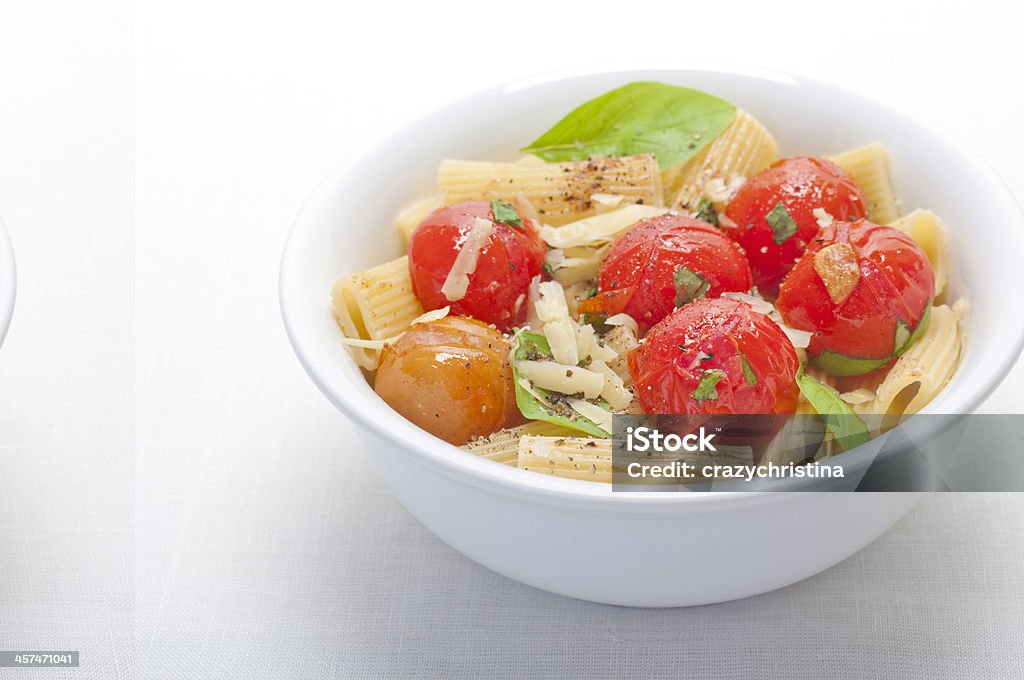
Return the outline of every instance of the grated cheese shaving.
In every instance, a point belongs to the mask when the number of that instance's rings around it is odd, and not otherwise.
[[[557,362],[570,365],[579,364],[579,358],[576,323],[570,318],[562,286],[555,282],[543,282],[538,285],[539,299],[535,305],[536,313],[542,326],[541,330],[548,341],[553,357]]]
[[[605,321],[605,325],[616,326],[624,326],[630,329],[635,337],[639,335],[638,324],[631,316],[625,313],[619,313],[609,317]]]
[[[493,228],[493,223],[489,220],[481,218],[475,218],[473,225],[465,236],[452,267],[441,289],[442,293],[447,300],[454,302],[464,298],[469,287],[469,276],[475,271],[481,250],[487,242]]]
[[[591,371],[602,374],[604,378],[604,385],[599,395],[616,411],[621,411],[628,407],[633,398],[633,394],[625,385],[623,380],[608,366],[601,360],[591,362],[589,367]]]
[[[794,329],[779,323],[780,328],[787,336],[795,348],[800,349],[806,349],[809,345],[810,341],[812,337],[812,333],[805,331]]]
[[[632,204],[600,215],[575,221],[557,228],[545,225],[541,229],[541,237],[549,245],[556,248],[566,248],[579,246],[598,245],[614,240],[617,236],[641,220],[672,212],[669,208]]]
[[[834,220],[833,216],[828,213],[824,208],[819,207],[812,211],[813,216],[815,217],[820,228],[825,228],[833,224]]]
[[[730,299],[746,303],[755,311],[767,315],[775,311],[774,306],[770,303],[763,299],[746,293],[738,292],[729,291],[722,293],[721,298]]]
[[[713,203],[719,204],[728,203],[747,179],[741,176],[737,176],[727,183],[723,178],[717,177],[709,178],[704,181],[701,186],[703,195]]]
[[[576,394],[581,394],[589,400],[600,396],[605,385],[605,376],[601,373],[578,367],[574,365],[566,365],[548,361],[518,361],[516,365],[521,374],[536,386],[547,390],[569,395]]]

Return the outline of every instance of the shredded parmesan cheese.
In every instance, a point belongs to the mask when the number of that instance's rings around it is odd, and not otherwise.
[[[548,361],[531,361],[521,360],[516,363],[519,372],[536,386],[547,390],[569,395],[581,394],[589,400],[600,396],[605,385],[605,378],[603,374],[573,365],[566,365]]]
[[[721,298],[730,299],[746,303],[755,311],[767,315],[772,313],[775,309],[773,305],[761,298],[746,293],[738,292],[729,291],[722,293]]]
[[[638,336],[639,334],[638,324],[631,316],[625,313],[620,313],[609,317],[605,321],[605,325],[616,326],[624,326],[628,328],[633,332],[634,336]]]
[[[703,195],[709,199],[712,203],[721,204],[729,202],[740,188],[746,181],[745,177],[738,176],[727,182],[722,178],[718,177],[708,178],[703,182],[701,187]]]
[[[590,370],[604,376],[604,385],[599,395],[616,411],[621,411],[628,407],[634,397],[631,391],[625,387],[623,380],[608,366],[602,361],[594,361],[589,365]]]
[[[779,323],[781,329],[787,336],[795,348],[800,349],[806,349],[809,345],[812,336],[811,332],[794,329]]]
[[[527,290],[527,300],[526,298],[527,311],[526,326],[530,329],[536,332],[541,332],[542,325],[536,311],[536,305],[540,298],[539,288],[542,278],[538,275],[533,278]]]
[[[543,226],[540,231],[542,239],[549,245],[556,248],[566,248],[578,246],[593,246],[612,241],[620,234],[639,221],[648,218],[672,212],[669,208],[632,204],[607,213],[575,221],[560,227]]]
[[[562,287],[557,282],[543,282],[538,285],[539,298],[535,306],[536,313],[541,324],[541,329],[548,342],[553,356],[557,362],[570,365],[579,364],[579,359],[576,323],[570,318]]]
[[[351,338],[341,335],[340,340],[343,344],[354,347],[374,350],[379,351],[383,350],[384,346],[390,340],[368,340],[356,338]]]
[[[481,250],[488,240],[494,225],[489,219],[476,218],[472,226],[465,236],[452,267],[441,289],[442,293],[447,300],[454,302],[464,298],[468,289],[470,275],[475,271]]]
[[[578,326],[577,333],[577,341],[578,355],[582,361],[588,360],[611,361],[617,357],[617,353],[612,349],[601,344],[592,325],[588,324]]]
[[[833,224],[834,219],[824,208],[818,207],[811,212],[816,219],[820,228],[825,228]]]

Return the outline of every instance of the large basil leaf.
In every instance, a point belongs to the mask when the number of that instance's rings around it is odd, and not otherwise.
[[[531,420],[538,420],[560,425],[583,432],[596,437],[609,438],[611,435],[592,421],[578,414],[570,408],[566,402],[559,403],[557,395],[552,399],[553,393],[533,385],[531,390],[545,399],[548,403],[543,402],[520,384],[521,375],[518,369],[518,362],[546,357],[551,358],[550,346],[542,334],[523,332],[517,335],[513,348],[511,364],[515,386],[517,404],[524,417]],[[608,405],[601,400],[597,404],[607,409]]]
[[[581,160],[594,156],[621,156],[649,153],[656,155],[661,170],[688,160],[724,131],[735,115],[735,106],[722,99],[697,90],[654,82],[634,82],[592,99],[578,107],[522,151],[536,155],[549,162]]]
[[[801,392],[819,415],[825,420],[826,426],[843,450],[849,450],[870,440],[869,430],[861,418],[855,414],[851,407],[840,399],[835,392],[810,376],[806,375],[801,368],[797,376],[797,383]]]

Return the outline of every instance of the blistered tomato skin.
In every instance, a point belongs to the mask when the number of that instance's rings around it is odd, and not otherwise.
[[[824,159],[798,157],[780,160],[744,184],[729,203],[720,222],[724,232],[739,243],[747,253],[753,273],[755,283],[762,293],[773,295],[787,272],[794,266],[820,228],[813,210],[821,208],[836,220],[856,220],[867,216],[866,202],[862,190],[840,167]],[[776,208],[781,202],[785,213]],[[786,219],[787,212],[795,231]]]
[[[441,320],[413,325],[393,345],[386,345],[382,352],[373,389],[397,412],[421,428],[450,443],[460,446],[474,437],[487,435],[499,429],[521,423],[522,416],[517,406],[511,369],[508,362],[510,346],[506,338],[494,328],[473,319],[458,317],[447,317]]]
[[[408,247],[410,272],[415,294],[425,309],[432,310],[451,305],[451,314],[471,317],[492,324],[504,331],[525,321],[526,311],[525,298],[531,279],[541,273],[546,249],[531,221],[523,217],[519,227],[496,221],[489,201],[467,201],[438,209],[429,215],[411,234]],[[469,286],[464,297],[455,301],[449,301],[441,291],[463,242],[477,219],[487,219],[493,223],[492,231],[480,253],[475,269],[469,276]]]
[[[824,368],[837,375],[852,375],[869,372],[887,364],[896,355],[911,333],[918,330],[934,292],[934,274],[925,253],[909,236],[893,228],[876,225],[866,220],[838,223],[823,229],[782,284],[776,304],[787,326],[813,332],[807,355]],[[830,294],[819,259],[816,267],[816,255],[828,248],[836,249],[850,247],[855,255],[859,277],[845,299],[837,303]],[[826,352],[841,355],[826,362],[821,356]],[[844,361],[844,357],[856,360],[878,360],[873,363],[869,361]]]
[[[717,297],[727,291],[748,292],[752,285],[751,271],[742,249],[733,241],[705,222],[678,215],[664,215],[640,222],[612,244],[600,270],[597,296],[580,304],[580,310],[610,314],[625,312],[636,320],[642,333],[663,319],[682,303],[690,302],[689,298]],[[679,271],[684,268],[701,278],[687,275],[680,280]]]
[[[791,343],[782,330],[765,315],[755,311],[743,302],[721,298],[696,301],[673,312],[652,329],[638,349],[629,355],[629,368],[638,399],[645,412],[657,414],[788,414],[794,412],[797,398],[796,374],[799,367],[799,360]]]

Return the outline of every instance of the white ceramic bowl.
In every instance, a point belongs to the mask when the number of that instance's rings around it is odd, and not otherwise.
[[[300,361],[319,388],[354,424],[379,472],[410,512],[455,549],[493,570],[530,585],[567,596],[612,604],[659,607],[712,603],[762,593],[809,577],[848,557],[881,535],[913,506],[919,494],[787,493],[614,493],[606,486],[528,473],[480,459],[435,438],[403,419],[374,394],[342,344],[328,307],[328,293],[335,278],[397,257],[402,252],[392,219],[400,207],[433,191],[436,165],[443,158],[506,159],[582,101],[633,80],[655,80],[699,88],[718,95],[755,114],[779,139],[782,155],[825,154],[877,140],[889,145],[896,188],[906,210],[926,206],[941,215],[951,228],[951,293],[970,298],[969,339],[958,374],[928,410],[937,413],[972,413],[1011,367],[1024,341],[1024,316],[1006,312],[1006,291],[1016,290],[1015,274],[1024,258],[1024,220],[1012,196],[991,172],[946,136],[870,99],[827,84],[786,75],[730,69],[624,71],[541,78],[487,90],[417,119],[365,154],[342,163],[317,190],[297,220],[283,256],[279,296],[286,329]]]
[[[0,345],[2,345],[9,327],[13,314],[16,292],[16,269],[13,251],[9,235],[2,220],[0,220]]]

